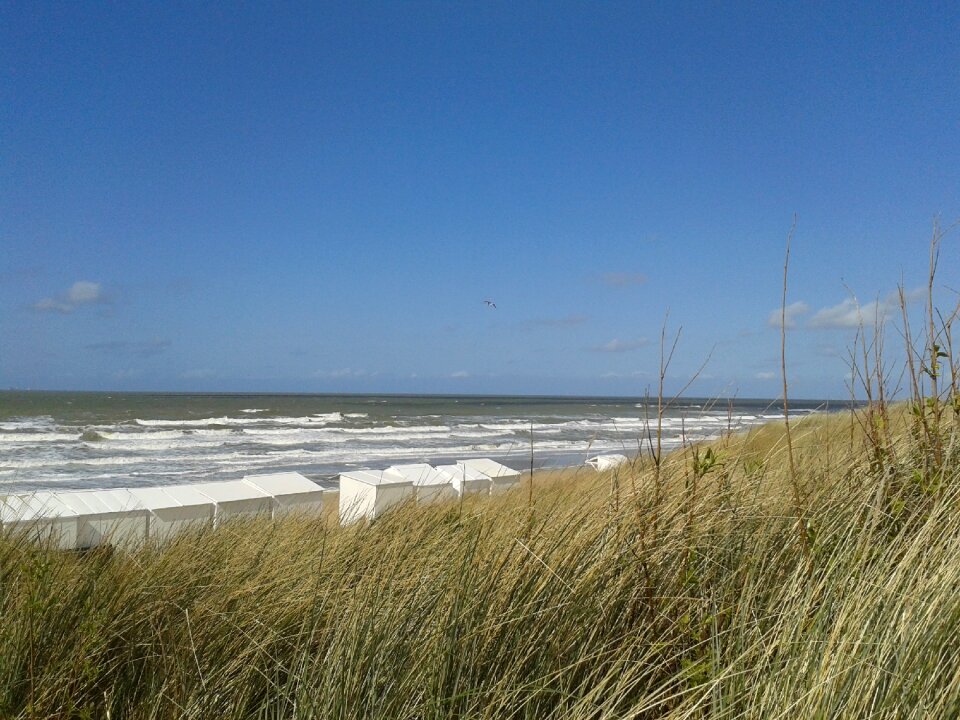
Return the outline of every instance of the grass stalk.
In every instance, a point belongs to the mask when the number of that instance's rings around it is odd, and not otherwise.
[[[810,543],[804,506],[795,463],[789,412],[789,401],[786,354],[786,304],[788,280],[788,273],[791,243],[795,232],[797,221],[795,217],[787,238],[786,245],[783,276],[780,331],[781,345],[781,371],[783,394],[783,412],[790,483],[793,496],[794,510],[797,520],[799,537],[805,558],[810,562]]]

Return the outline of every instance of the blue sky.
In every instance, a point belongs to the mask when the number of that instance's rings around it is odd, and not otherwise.
[[[477,3],[266,3],[227,7],[174,3],[12,3],[0,9],[0,387],[109,390],[641,394],[656,381],[661,323],[683,331],[667,385],[676,390],[711,355],[691,394],[772,397],[779,395],[779,330],[769,316],[780,304],[784,243],[796,214],[788,303],[795,304],[788,344],[793,392],[802,397],[844,397],[853,295],[864,305],[885,300],[901,281],[910,291],[924,284],[932,221],[960,218],[960,8],[952,3],[883,4]],[[945,306],[956,300],[958,239],[951,234],[943,245],[938,293]]]

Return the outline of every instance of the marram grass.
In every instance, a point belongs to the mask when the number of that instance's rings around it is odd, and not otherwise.
[[[131,553],[96,551],[79,556],[0,537],[0,717],[222,718],[839,718],[960,717],[960,475],[953,450],[954,419],[944,424],[946,461],[931,470],[903,411],[891,414],[882,464],[859,423],[848,415],[815,416],[794,424],[794,451],[804,512],[797,519],[781,423],[736,436],[666,456],[658,474],[649,461],[603,475],[586,471],[536,477],[531,508],[527,486],[502,496],[424,508],[404,507],[371,525],[338,529],[328,517],[242,522]],[[808,529],[810,549],[799,542],[798,522]]]

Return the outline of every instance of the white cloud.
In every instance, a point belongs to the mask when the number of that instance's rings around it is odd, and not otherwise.
[[[647,277],[641,273],[631,272],[609,272],[601,274],[600,279],[603,284],[614,287],[627,287],[645,284],[647,281]]]
[[[809,322],[809,326],[813,328],[855,328],[866,322],[865,318],[878,319],[882,322],[887,318],[877,318],[876,312],[880,309],[876,307],[870,312],[872,306],[876,306],[875,302],[862,307],[853,298],[847,298],[840,303],[830,307],[822,308],[813,315]]]
[[[925,300],[927,296],[927,288],[919,287],[904,292],[904,298],[907,304],[912,304],[922,300]],[[891,302],[899,308],[899,292],[893,292],[888,295],[887,302]]]
[[[457,371],[452,373],[450,377],[453,378],[460,379],[469,378],[471,374],[466,371],[460,370],[462,371]]]
[[[334,369],[333,371],[319,370],[315,373],[316,376],[336,379],[351,378],[357,378],[367,376],[367,371],[360,369],[347,368]]]
[[[759,380],[771,380],[777,378],[777,373],[770,371],[762,371],[755,374],[755,378]]]
[[[63,293],[55,297],[42,298],[31,307],[37,312],[55,312],[63,314],[70,313],[79,306],[106,302],[101,284],[91,281],[81,280],[76,282]]]
[[[77,281],[67,292],[67,297],[70,303],[77,305],[93,303],[103,301],[101,284],[89,281]]]
[[[637,370],[627,373],[623,373],[610,371],[603,373],[600,377],[604,379],[637,378],[651,377],[653,375],[647,371]]]
[[[597,352],[601,352],[616,353],[633,351],[647,345],[649,341],[645,338],[640,338],[632,340],[621,340],[616,338],[606,343],[591,349]]]
[[[72,312],[73,306],[65,302],[60,301],[53,298],[43,298],[32,306],[33,309],[40,312],[55,312],[65,314]]]
[[[779,308],[771,311],[768,317],[768,325],[772,327],[781,327],[781,321],[786,329],[791,329],[796,327],[798,318],[809,311],[809,307],[805,302],[799,301],[786,306],[785,308]]]
[[[819,309],[810,319],[808,325],[812,328],[825,329],[848,328],[856,328],[862,325],[869,326],[876,324],[883,324],[899,311],[900,299],[898,292],[892,292],[882,299],[870,302],[861,306],[855,298],[848,298],[836,305]],[[904,299],[909,305],[922,299],[925,291],[921,288],[904,292]]]

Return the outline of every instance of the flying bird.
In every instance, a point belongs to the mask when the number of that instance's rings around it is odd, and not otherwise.
[[[486,299],[482,301],[488,306],[494,309],[498,308],[497,307],[495,303],[492,300]]]

